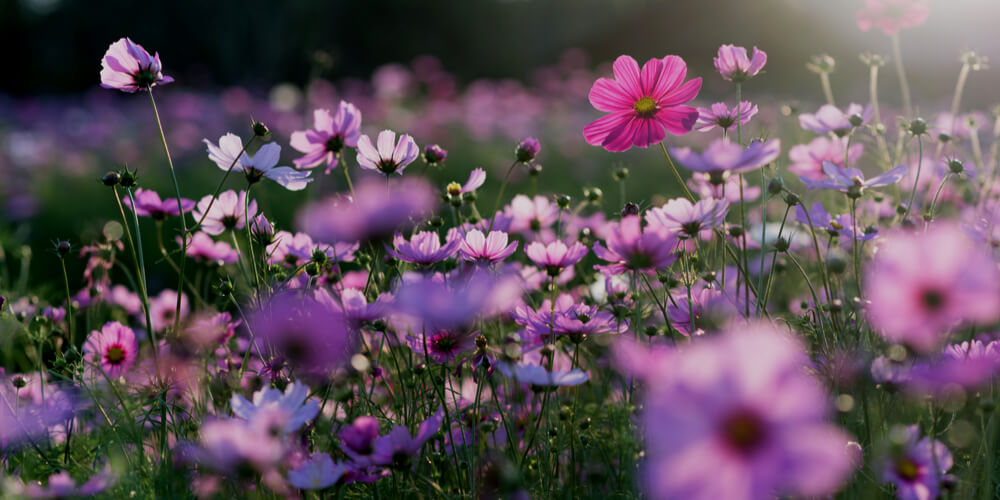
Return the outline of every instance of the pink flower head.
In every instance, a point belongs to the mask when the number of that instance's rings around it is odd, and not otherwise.
[[[525,247],[525,252],[531,261],[540,267],[545,268],[550,276],[558,276],[564,268],[571,267],[582,259],[588,252],[588,248],[578,241],[569,246],[561,241],[557,240],[546,245],[540,242],[533,242]]]
[[[515,156],[518,161],[525,164],[530,163],[537,157],[541,149],[540,141],[533,137],[527,137],[518,144],[515,150]]]
[[[204,219],[201,226],[201,230],[211,235],[216,236],[227,230],[241,229],[245,227],[246,217],[253,219],[257,213],[257,204],[255,200],[251,200],[247,208],[246,203],[247,192],[241,190],[238,194],[231,189],[220,194],[213,204],[212,195],[207,195],[198,202],[193,214],[196,221]]]
[[[589,380],[589,374],[579,369],[574,369],[563,371],[547,369],[543,364],[527,362],[514,364],[505,362],[497,364],[497,369],[506,376],[535,387],[549,387],[574,386],[582,384]]]
[[[645,217],[648,227],[655,230],[661,230],[669,234],[675,234],[682,238],[696,237],[703,231],[714,228],[722,224],[728,212],[729,205],[728,201],[715,199],[704,199],[692,204],[687,198],[676,198],[661,206],[648,210]]]
[[[327,173],[337,166],[339,155],[345,146],[355,147],[359,139],[362,114],[354,105],[345,101],[340,101],[336,113],[332,116],[328,109],[315,109],[314,114],[314,129],[292,132],[290,146],[306,155],[293,161],[298,168],[312,168],[324,162],[328,164]]]
[[[512,199],[510,203],[505,209],[506,214],[512,218],[510,224],[509,231],[524,234],[529,234],[548,227],[555,223],[559,216],[559,208],[547,198],[539,195],[532,198],[519,194]]]
[[[746,180],[739,176],[728,176],[723,174],[723,183],[717,183],[718,175],[715,180],[710,173],[694,172],[687,182],[690,189],[702,198],[714,198],[728,201],[732,203],[737,203],[741,200],[740,191],[740,186],[742,182],[743,192],[743,198],[745,202],[754,201],[760,196],[761,186],[750,185]]]
[[[675,135],[683,135],[690,131],[698,118],[698,110],[685,104],[696,97],[701,87],[701,77],[683,83],[687,70],[686,64],[680,57],[671,55],[658,59],[651,59],[640,69],[637,62],[631,56],[621,55],[613,64],[614,79],[600,78],[594,82],[589,95],[590,102],[598,110],[611,113],[585,126],[583,133],[588,144],[601,146],[609,151],[620,152],[635,146],[644,148],[664,140],[667,131]]]
[[[471,272],[453,276],[445,282],[440,275],[405,275],[395,298],[396,321],[403,327],[408,327],[415,331],[468,330],[477,319],[492,317],[509,311],[521,297],[520,280],[515,276],[477,269]]]
[[[350,425],[342,428],[338,435],[340,442],[340,447],[351,459],[357,463],[364,463],[374,450],[374,443],[379,435],[379,424],[376,418],[369,416],[360,416]]]
[[[734,106],[730,108],[723,102],[712,104],[710,108],[697,108],[699,116],[694,129],[701,132],[707,132],[719,127],[724,131],[735,125],[738,119],[742,125],[746,125],[758,111],[758,106],[746,101],[741,101],[738,106]]]
[[[134,193],[135,204],[134,208],[130,198],[124,200],[126,206],[135,210],[136,215],[150,217],[156,220],[164,220],[169,216],[176,216],[180,214],[176,197],[161,200],[158,194],[154,191],[141,188],[137,188]],[[181,206],[186,213],[194,207],[194,200],[182,199]]]
[[[439,431],[443,420],[443,410],[439,410],[420,425],[416,435],[411,435],[406,426],[398,425],[394,427],[390,433],[377,439],[373,444],[374,450],[372,456],[372,460],[374,464],[402,469],[406,469],[416,465],[415,460],[419,455],[422,447],[428,441]]]
[[[779,139],[772,139],[765,142],[761,141],[753,141],[745,148],[738,144],[721,139],[717,139],[708,146],[701,155],[686,147],[678,148],[671,148],[671,153],[680,164],[689,170],[708,173],[720,183],[731,173],[743,173],[758,169],[776,160],[780,154],[781,144]]]
[[[851,438],[827,420],[830,412],[829,397],[823,385],[805,370],[810,361],[797,338],[768,324],[742,326],[688,345],[669,356],[637,356],[658,364],[638,371],[647,387],[642,423],[646,446],[645,487],[649,497],[700,500],[729,498],[820,497],[834,493],[848,477],[854,465],[846,445]]]
[[[857,12],[856,17],[857,27],[863,31],[869,31],[873,26],[879,29],[889,36],[896,34],[900,29],[914,27],[924,24],[929,14],[927,0],[865,0],[865,8]]]
[[[173,82],[173,77],[162,75],[162,66],[158,53],[152,56],[141,46],[135,43],[128,38],[122,38],[110,45],[102,60],[101,81],[101,87],[116,89],[129,93],[133,93],[139,90],[149,90],[152,86],[167,84]]]
[[[844,161],[844,148],[847,147],[848,138],[833,138],[822,136],[814,139],[807,144],[802,144],[794,146],[789,150],[788,155],[792,163],[788,168],[793,173],[799,176],[818,181],[827,178],[823,171],[823,163],[830,162],[840,168],[845,168]],[[863,151],[863,144],[850,144],[847,154],[848,160],[852,165],[859,159]]]
[[[272,143],[265,144],[252,156],[243,150],[243,146],[239,137],[232,133],[228,133],[219,139],[219,144],[215,145],[207,139],[203,139],[211,160],[216,163],[219,168],[227,171],[231,168],[244,173],[248,182],[252,184],[263,178],[267,178],[292,191],[298,191],[304,189],[312,180],[310,176],[312,172],[302,172],[286,166],[277,166],[279,160],[281,148],[278,144]]]
[[[676,259],[674,251],[677,246],[677,238],[675,234],[656,230],[643,231],[640,218],[636,215],[625,216],[619,223],[612,225],[604,244],[596,242],[592,248],[597,257],[610,263],[606,265],[596,265],[595,268],[607,274],[621,274],[627,271],[640,271],[649,273],[668,268]]]
[[[460,356],[471,351],[475,348],[475,338],[479,331],[473,332],[456,329],[439,331],[407,336],[407,344],[420,358],[427,357],[437,363],[447,363],[455,360]]]
[[[77,484],[68,471],[63,471],[49,475],[47,487],[36,481],[25,483],[14,480],[7,483],[8,489],[7,493],[17,497],[36,499],[55,499],[85,497],[93,497],[105,491],[114,482],[115,476],[109,465],[81,484]]]
[[[767,54],[756,47],[752,48],[752,56],[745,47],[725,44],[719,47],[717,55],[713,60],[715,66],[724,79],[735,82],[742,82],[757,75],[765,65],[767,61]]]
[[[438,144],[429,144],[425,146],[422,156],[425,162],[431,166],[443,163],[447,157],[448,152]]]
[[[390,130],[384,130],[379,133],[377,140],[377,150],[368,135],[362,135],[357,141],[357,161],[363,169],[378,171],[388,176],[394,173],[402,174],[403,170],[419,156],[419,149],[414,140],[408,135],[402,135],[396,141],[396,133]]]
[[[414,234],[409,241],[400,233],[396,233],[393,239],[393,247],[386,246],[387,251],[394,257],[403,261],[425,266],[453,257],[462,241],[458,238],[448,238],[444,245],[441,244],[438,234],[432,231],[421,231]]]
[[[172,327],[175,321],[176,308],[177,304],[177,294],[175,290],[169,289],[165,289],[158,295],[150,299],[150,319],[152,323],[151,327],[155,331],[162,331],[168,327]],[[181,294],[180,307],[180,315],[182,320],[189,312],[189,305],[188,300],[185,294]]]
[[[873,113],[871,105],[863,107],[857,103],[852,103],[843,111],[836,107],[828,104],[821,106],[815,114],[803,113],[799,115],[799,123],[802,128],[818,134],[827,134],[832,133],[839,137],[845,136],[856,126],[851,123],[851,117],[856,115],[861,117],[861,124],[868,123]]]
[[[884,481],[895,484],[897,497],[906,500],[930,500],[938,498],[941,486],[941,480],[945,474],[953,465],[953,457],[946,445],[929,437],[921,438],[919,426],[914,425],[894,431],[900,433],[902,443],[892,450],[882,465],[882,474]]]
[[[866,188],[883,187],[898,183],[907,173],[908,169],[907,165],[899,165],[879,175],[866,180],[864,175],[860,170],[853,168],[843,169],[830,162],[823,162],[823,172],[827,175],[827,179],[816,181],[806,177],[799,178],[809,189],[832,189],[847,193],[855,191],[861,193]]]
[[[137,359],[138,347],[134,332],[126,326],[118,322],[107,322],[100,331],[93,331],[88,338],[84,345],[84,357],[89,364],[100,368],[111,378],[119,377],[131,368]]]
[[[987,250],[970,242],[959,227],[948,224],[935,224],[923,233],[897,233],[889,236],[866,271],[865,296],[870,302],[867,311],[868,320],[889,341],[903,343],[920,352],[932,352],[947,338],[950,329],[960,323],[989,323],[1000,317],[1000,271]]]
[[[464,260],[480,263],[492,264],[502,261],[514,253],[519,243],[515,241],[508,244],[508,233],[499,231],[490,231],[489,236],[484,236],[483,232],[478,229],[471,229],[460,241],[459,252]],[[458,229],[452,229],[457,233]]]
[[[198,231],[190,239],[188,243],[187,256],[197,261],[207,264],[211,264],[219,266],[236,262],[239,257],[231,245],[223,241],[215,242],[208,234]],[[178,245],[181,241],[181,237],[177,237]]]
[[[319,404],[317,400],[306,401],[309,394],[309,387],[304,384],[293,382],[285,388],[284,394],[280,390],[268,387],[262,388],[254,393],[252,403],[239,394],[234,394],[231,399],[230,405],[234,414],[238,417],[248,421],[254,420],[261,412],[277,410],[285,413],[287,417],[284,422],[281,432],[288,434],[298,429],[314,418],[319,412]]]
[[[251,316],[250,322],[261,348],[274,353],[292,369],[305,375],[316,376],[327,374],[340,367],[354,352],[354,337],[347,327],[345,318],[327,305],[309,297],[288,293],[283,293],[274,297],[264,310],[259,311]]]

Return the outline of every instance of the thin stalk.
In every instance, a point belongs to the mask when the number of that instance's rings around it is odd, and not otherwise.
[[[896,70],[900,85],[901,93],[903,101],[904,117],[908,118],[913,116],[912,104],[910,90],[906,74],[903,63],[902,54],[898,32],[890,37],[892,42],[893,56]]]
[[[878,131],[883,128],[880,113],[880,108],[878,100],[878,72],[879,66],[873,63],[870,67],[870,75],[869,84],[870,98],[873,111],[873,120],[876,130],[875,134],[878,148],[881,156],[885,162],[887,170],[891,166],[888,147],[883,134]]]
[[[66,305],[67,337],[71,346],[75,346],[75,334],[73,320],[72,300],[70,291],[67,271],[64,257],[60,255],[60,261],[64,282],[66,297]]]
[[[671,158],[667,152],[665,147],[661,141],[660,146],[662,153],[675,177],[678,183],[682,188],[687,198],[692,202],[696,201],[694,197],[684,182]]]
[[[136,281],[145,316],[146,326],[154,357],[154,360],[157,356],[157,344],[152,326],[150,313],[148,296],[145,279],[145,274],[140,265],[140,260],[131,231],[129,222],[125,214],[117,186],[116,185],[113,189],[124,227],[136,270]]]
[[[940,195],[944,187],[953,174],[950,171],[942,180],[937,189],[932,201],[929,211],[929,219],[927,222],[928,225],[933,218],[934,218],[936,210],[937,203]]]
[[[956,125],[958,120],[958,114],[961,101],[969,72],[971,68],[968,63],[963,63],[957,80],[952,102],[951,111],[952,123],[949,131],[949,135],[954,137]]]
[[[905,212],[903,215],[903,220],[906,220],[911,210],[914,201],[916,189],[920,177],[922,165],[922,143],[921,136],[917,135],[918,149],[918,159],[917,172],[907,205]]]
[[[819,74],[824,95],[827,102],[830,106],[835,106],[835,102],[829,77],[829,73],[825,72],[820,72]]]

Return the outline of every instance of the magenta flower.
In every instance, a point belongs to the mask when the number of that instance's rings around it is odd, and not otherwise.
[[[129,370],[134,364],[138,355],[138,345],[133,330],[116,321],[106,323],[100,331],[93,331],[88,338],[84,345],[84,359],[92,366],[98,367],[106,373],[112,379],[117,378]]]
[[[645,488],[651,498],[719,499],[724,498],[820,497],[834,493],[848,477],[854,465],[846,446],[850,437],[827,420],[830,412],[829,397],[823,385],[804,369],[811,363],[798,339],[768,324],[742,326],[690,344],[668,356],[638,356],[662,364],[637,371],[647,386],[642,424],[646,447]]]
[[[596,242],[592,248],[597,257],[610,263],[606,265],[595,265],[595,269],[608,274],[620,274],[630,271],[652,272],[668,268],[676,259],[674,252],[677,246],[677,239],[674,234],[655,230],[643,231],[640,218],[635,215],[624,217],[619,223],[611,225],[604,243]]]
[[[738,106],[730,108],[723,102],[712,104],[710,108],[697,108],[699,116],[694,129],[701,132],[707,132],[719,127],[725,132],[739,120],[742,125],[746,125],[758,111],[758,106],[746,101],[741,101]]]
[[[508,230],[516,233],[529,234],[549,227],[556,222],[559,216],[559,208],[547,198],[539,195],[532,198],[519,194],[512,199],[510,203],[505,209],[506,214],[512,218]]]
[[[729,176],[723,175],[723,183],[714,183],[711,174],[695,171],[687,182],[690,189],[702,198],[712,198],[729,201],[731,203],[738,203],[740,199],[740,183],[743,187],[743,198],[745,202],[755,201],[760,195],[762,186],[750,185],[746,180],[739,176]]]
[[[466,329],[479,318],[486,318],[508,312],[522,296],[519,278],[486,270],[474,270],[469,273],[453,275],[446,281],[441,275],[411,274],[405,276],[395,296],[396,319],[402,327],[408,327],[415,331],[432,331]]]
[[[189,446],[181,449],[181,457],[187,461],[199,464],[211,470],[234,475],[253,471],[264,472],[273,470],[286,452],[283,442],[279,437],[271,434],[269,429],[252,426],[240,419],[221,419],[206,422],[201,427],[199,433],[199,446]]]
[[[589,95],[590,102],[598,110],[611,113],[585,126],[583,133],[588,144],[601,146],[609,151],[620,152],[635,146],[644,148],[664,140],[667,131],[675,135],[683,135],[690,131],[698,118],[697,110],[684,104],[696,97],[701,87],[701,77],[683,83],[687,70],[686,64],[680,57],[671,55],[658,59],[651,59],[640,69],[637,62],[630,56],[622,55],[614,62],[613,69],[615,79],[601,78],[594,82]]]
[[[239,137],[232,133],[228,133],[220,138],[218,146],[214,144],[207,139],[203,139],[211,160],[222,170],[227,171],[232,167],[235,171],[242,171],[251,185],[264,177],[274,181],[292,191],[298,191],[303,189],[314,179],[310,178],[311,172],[302,172],[286,166],[277,166],[280,155],[281,147],[273,142],[265,144],[252,156],[243,151],[243,146]]]
[[[377,143],[377,150],[368,135],[361,135],[357,143],[357,160],[360,166],[364,169],[381,172],[387,176],[396,173],[401,175],[404,169],[418,157],[420,150],[410,135],[401,135],[397,143],[396,133],[390,130],[384,130],[378,134]]]
[[[149,90],[152,86],[168,84],[174,81],[172,77],[163,75],[159,54],[151,55],[141,46],[135,43],[128,38],[122,38],[110,45],[102,60],[101,81],[101,87],[116,89],[124,92],[133,93],[139,90]]]
[[[288,471],[288,482],[296,488],[306,490],[322,490],[334,485],[341,479],[349,469],[343,464],[335,464],[328,453],[313,453],[307,460],[297,467]]]
[[[388,252],[397,259],[419,265],[426,266],[445,260],[454,256],[463,241],[458,238],[448,238],[444,245],[441,244],[438,234],[432,231],[422,231],[415,233],[408,242],[403,235],[397,232],[393,239],[393,248],[385,245]]]
[[[162,201],[155,191],[138,188],[134,191],[135,206],[132,205],[131,199],[127,198],[124,201],[126,206],[135,210],[136,215],[150,217],[156,220],[164,220],[169,216],[175,216],[179,215],[178,203],[176,198],[169,198]],[[186,212],[190,211],[194,206],[194,200],[182,199],[181,204],[182,208]]]
[[[198,202],[193,214],[196,221],[204,219],[201,226],[201,230],[216,237],[227,230],[241,229],[245,227],[246,220],[245,216],[253,219],[257,213],[257,204],[255,200],[251,200],[247,208],[246,203],[247,192],[241,190],[238,194],[231,189],[220,194],[213,204],[211,195],[207,195]]]
[[[390,433],[377,439],[373,445],[372,460],[374,464],[401,469],[406,469],[416,465],[415,460],[419,455],[422,447],[428,441],[440,430],[443,418],[443,411],[439,410],[419,426],[416,435],[411,435],[406,426],[398,425],[394,427]]]
[[[889,36],[896,34],[900,29],[914,27],[924,24],[929,14],[927,0],[865,0],[865,8],[857,12],[856,17],[857,27],[863,31],[869,31],[873,26],[879,29]]]
[[[735,82],[742,82],[757,75],[767,63],[767,54],[753,46],[752,56],[745,47],[726,44],[719,47],[717,54],[713,61],[716,68],[724,79]]]
[[[280,430],[286,434],[291,433],[298,429],[314,418],[319,412],[319,403],[315,400],[306,402],[309,392],[309,387],[304,384],[293,382],[285,388],[284,393],[274,388],[264,387],[254,393],[252,403],[239,394],[233,394],[230,403],[233,413],[240,418],[249,421],[253,420],[261,411],[280,411],[287,415],[284,427]]]
[[[540,267],[545,268],[551,277],[558,276],[564,268],[571,267],[582,259],[588,252],[588,248],[578,241],[569,246],[558,240],[546,245],[537,241],[525,246],[525,252],[530,260]]]
[[[106,466],[82,484],[78,484],[66,470],[48,476],[47,486],[43,486],[40,482],[21,483],[20,481],[13,480],[6,483],[8,488],[7,493],[14,496],[35,499],[57,499],[83,497],[93,497],[107,490],[115,479],[115,475],[109,466]]]
[[[830,162],[841,168],[845,168],[844,161],[844,150],[848,142],[848,138],[831,138],[823,136],[814,139],[807,144],[794,145],[789,151],[788,156],[792,163],[788,168],[793,173],[799,176],[819,181],[827,178],[823,171],[823,162]],[[863,151],[863,144],[851,144],[847,154],[848,160],[852,165],[859,159]]]
[[[220,266],[236,262],[239,256],[230,244],[223,241],[215,242],[208,234],[198,231],[190,239],[188,243],[187,256],[197,261],[207,264],[211,264]],[[181,238],[177,237],[178,244],[181,244]]]
[[[370,456],[374,451],[374,445],[375,441],[379,436],[379,424],[376,418],[369,416],[360,416],[353,421],[350,425],[342,428],[338,435],[340,442],[340,448],[356,463],[360,465],[364,465],[370,462]]]
[[[431,166],[443,163],[447,157],[447,151],[437,144],[429,144],[425,146],[422,156],[425,162]]]
[[[827,134],[832,133],[839,137],[847,135],[854,126],[850,123],[850,118],[855,115],[861,116],[863,124],[870,120],[873,112],[871,106],[862,107],[858,104],[852,103],[843,111],[832,105],[827,104],[820,107],[818,111],[814,114],[803,113],[799,115],[799,123],[802,128],[818,134]]]
[[[345,318],[330,307],[311,298],[290,293],[282,293],[274,297],[264,310],[258,311],[251,316],[250,322],[261,348],[268,352],[273,352],[293,370],[309,376],[327,374],[340,367],[354,352],[354,337],[348,329]]]
[[[946,445],[929,437],[921,438],[919,426],[913,425],[902,429],[903,443],[892,450],[882,466],[882,476],[885,481],[897,485],[896,497],[903,500],[934,500],[939,496],[942,478],[953,465],[953,457]]]
[[[499,231],[490,231],[489,236],[484,236],[483,232],[478,229],[471,229],[460,241],[459,252],[464,260],[486,264],[492,264],[502,261],[514,253],[519,243],[515,241],[508,244],[508,233]]]
[[[719,226],[723,223],[728,211],[729,205],[728,201],[716,199],[704,199],[692,204],[687,198],[677,198],[669,201],[661,207],[652,208],[646,212],[645,219],[647,223],[647,229],[661,230],[669,234],[674,234],[681,238],[689,238],[698,236],[702,232]]]
[[[744,149],[741,145],[721,139],[717,139],[708,146],[701,155],[686,147],[678,148],[671,148],[671,154],[681,165],[690,170],[708,173],[720,182],[724,181],[726,176],[732,173],[742,173],[752,171],[762,167],[776,160],[780,153],[781,145],[779,138],[765,141],[753,141]]]
[[[515,150],[515,156],[519,162],[527,164],[532,162],[536,158],[540,151],[541,147],[540,143],[535,137],[528,137],[521,141],[517,146]]]
[[[355,254],[359,247],[359,243],[340,242],[330,245],[316,243],[307,233],[298,233],[292,234],[286,231],[278,231],[275,235],[273,242],[267,247],[268,263],[284,263],[294,267],[320,255],[337,262],[350,262],[354,260]]]
[[[867,316],[872,325],[889,341],[906,344],[918,351],[926,353],[935,350],[949,334],[949,329],[961,323],[990,323],[1000,316],[1000,271],[988,251],[970,242],[959,227],[948,224],[934,224],[924,233],[898,233],[888,236],[866,271],[865,296],[869,301]]]
[[[907,165],[899,165],[877,176],[866,180],[863,173],[859,170],[854,168],[843,169],[830,162],[823,162],[823,172],[827,175],[827,179],[816,181],[806,177],[799,178],[809,189],[832,189],[847,193],[857,190],[859,194],[866,188],[884,187],[897,183],[904,178],[908,170]]]
[[[314,129],[292,132],[290,146],[306,155],[293,161],[298,168],[312,168],[324,162],[327,162],[327,173],[337,166],[340,153],[344,147],[355,147],[359,139],[362,114],[354,105],[345,101],[340,101],[336,112],[332,117],[328,109],[314,109]]]
[[[160,294],[155,297],[151,298],[149,303],[150,311],[151,328],[155,331],[161,331],[173,325],[176,313],[177,299],[177,294],[175,290],[169,289],[164,289]],[[187,316],[189,309],[189,303],[186,295],[182,294],[180,304],[180,315],[182,319]]]
[[[408,335],[406,338],[408,346],[421,358],[428,357],[436,363],[446,363],[456,360],[459,356],[472,351],[475,347],[475,337],[478,332],[471,332],[455,329],[449,330],[440,330],[436,332],[414,335]]]

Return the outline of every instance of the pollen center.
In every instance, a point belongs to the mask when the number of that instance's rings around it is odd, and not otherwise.
[[[118,345],[114,345],[107,349],[105,359],[111,364],[118,364],[122,362],[125,358],[125,351],[122,347]]]
[[[657,109],[657,105],[655,100],[653,98],[646,96],[638,100],[634,105],[634,111],[642,116],[648,116],[654,114]]]

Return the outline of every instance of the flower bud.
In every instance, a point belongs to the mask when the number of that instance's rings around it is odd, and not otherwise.
[[[542,171],[542,167],[540,164],[534,163],[528,166],[528,172],[531,177],[535,177],[539,176]]]
[[[69,253],[71,249],[71,245],[68,241],[62,240],[57,243],[56,248],[58,254],[60,258],[65,257]]]
[[[435,228],[439,228],[443,226],[444,222],[443,218],[439,216],[435,216],[430,219],[429,224],[430,226]]]
[[[447,194],[453,197],[460,196],[462,187],[458,182],[452,182],[447,185],[446,190]]]
[[[467,203],[471,203],[476,201],[477,200],[477,196],[475,192],[467,192],[462,194],[462,200]]]
[[[629,176],[629,169],[625,167],[619,167],[615,169],[613,174],[616,181],[621,181],[625,179]]]
[[[925,120],[921,118],[916,118],[910,122],[908,126],[908,131],[915,136],[919,136],[927,133],[928,126]]]
[[[964,170],[964,166],[962,162],[957,159],[953,159],[948,161],[948,166],[950,171],[955,174],[961,174]]]
[[[787,252],[790,247],[790,241],[783,237],[778,237],[774,243],[775,249],[779,252]]]
[[[120,181],[120,176],[117,172],[111,171],[102,176],[101,182],[106,186],[111,187],[117,185]]]
[[[798,195],[791,192],[787,192],[784,198],[785,203],[789,206],[794,206],[798,205],[801,201]]]
[[[847,188],[847,193],[848,198],[855,199],[859,199],[862,195],[862,187],[855,185],[853,185]]]
[[[589,188],[584,188],[583,193],[585,197],[588,201],[593,203],[601,200],[603,194],[601,189],[596,187],[587,187]]]
[[[540,151],[541,146],[538,140],[532,137],[528,137],[519,143],[515,151],[517,161],[524,163],[531,163],[536,157]]]
[[[274,227],[262,213],[254,217],[251,221],[251,226],[250,228],[251,236],[258,245],[265,246],[270,245],[274,239]]]
[[[640,210],[638,204],[631,202],[627,202],[621,211],[621,217],[623,218],[627,216],[634,215],[638,215]]]
[[[811,56],[810,62],[806,64],[807,69],[818,74],[828,74],[833,72],[835,68],[835,60],[827,54]]]
[[[852,127],[858,127],[862,125],[864,121],[864,119],[862,115],[858,113],[854,113],[847,118]]]
[[[569,208],[571,203],[571,197],[565,194],[557,197],[556,201],[559,208],[565,210]]]
[[[769,195],[775,196],[781,193],[784,187],[783,184],[783,180],[780,176],[771,179],[768,183],[767,187],[767,191]]]
[[[135,186],[137,181],[136,176],[136,172],[130,172],[126,169],[120,173],[120,185],[127,188]]]
[[[258,121],[253,121],[252,126],[252,131],[256,137],[265,137],[269,135],[270,131],[268,127],[262,122]]]
[[[429,165],[433,166],[444,162],[447,156],[447,151],[436,144],[429,144],[424,148],[423,157],[424,161]]]
[[[938,141],[942,143],[947,143],[951,141],[951,137],[948,133],[942,132],[938,134]]]
[[[847,261],[839,256],[833,255],[826,258],[826,264],[828,271],[832,274],[837,275],[842,273],[846,270],[847,266]]]
[[[735,238],[743,237],[744,230],[741,226],[735,225],[729,227],[728,231],[729,235]]]

